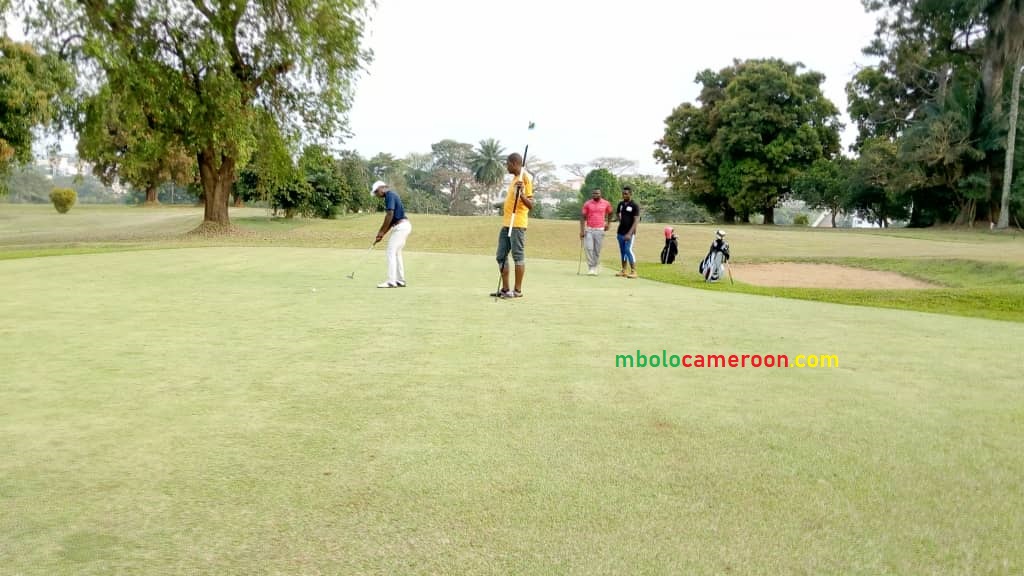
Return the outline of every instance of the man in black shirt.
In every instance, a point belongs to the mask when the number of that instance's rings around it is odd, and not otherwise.
[[[635,258],[632,248],[636,233],[637,226],[640,220],[640,207],[632,199],[632,191],[630,186],[624,186],[622,190],[622,200],[617,204],[616,219],[618,221],[617,238],[619,244],[622,266],[621,271],[615,276],[631,278],[637,278]],[[627,273],[627,263],[630,269]]]

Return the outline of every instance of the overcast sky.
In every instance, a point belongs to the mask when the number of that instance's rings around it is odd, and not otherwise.
[[[411,152],[428,152],[432,143],[447,138],[473,143],[485,138],[498,138],[508,151],[523,149],[529,120],[537,123],[530,139],[530,155],[562,165],[603,156],[625,157],[638,162],[642,173],[662,173],[662,168],[653,160],[654,141],[663,134],[664,120],[680,102],[694,102],[699,90],[693,79],[702,69],[721,69],[736,59],[777,57],[826,74],[823,91],[839,108],[844,125],[844,147],[856,136],[847,116],[844,87],[859,65],[869,63],[860,51],[873,38],[874,16],[865,12],[859,0],[632,0],[624,2],[557,0],[380,0],[368,26],[366,42],[376,56],[358,81],[350,121],[354,136],[345,144],[368,158],[381,151],[401,156]]]
[[[412,152],[429,152],[431,143],[447,138],[475,144],[485,138],[498,138],[508,151],[523,149],[530,120],[537,124],[530,138],[530,155],[558,164],[583,163],[601,156],[625,157],[638,163],[641,173],[661,174],[663,170],[653,159],[654,141],[663,135],[664,119],[682,102],[695,102],[699,89],[693,79],[700,70],[727,67],[735,59],[777,57],[826,74],[824,93],[838,106],[845,127],[844,148],[856,136],[847,116],[844,87],[858,66],[869,62],[860,52],[873,38],[874,16],[865,12],[860,0],[634,0],[602,3],[595,0],[379,0],[368,25],[365,41],[375,57],[357,81],[350,123],[354,136],[343,145],[368,158],[381,151],[403,156]],[[74,141],[65,140],[64,151],[73,153]],[[21,37],[17,25],[8,30]]]

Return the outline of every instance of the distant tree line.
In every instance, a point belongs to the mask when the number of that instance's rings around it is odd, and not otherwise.
[[[347,120],[356,73],[374,57],[362,45],[368,5],[362,0],[278,0],[207,3],[184,0],[138,0],[131,2],[70,2],[63,0],[0,1],[0,16],[16,13],[27,24],[28,42],[0,41],[0,177],[30,160],[32,141],[40,127],[77,135],[79,156],[94,166],[93,176],[106,186],[118,181],[136,191],[129,197],[153,204],[184,189],[204,207],[204,226],[228,226],[230,203],[264,202],[280,214],[329,218],[374,207],[368,182],[381,177],[401,193],[412,211],[458,215],[497,213],[503,192],[505,149],[493,138],[470,143],[446,139],[433,144],[430,151],[398,158],[384,152],[368,159],[340,145],[349,135]],[[885,226],[900,220],[912,225],[993,223],[1003,228],[1024,218],[1024,143],[1017,129],[1024,50],[1024,5],[1018,0],[863,0],[866,9],[878,15],[877,36],[863,51],[876,62],[858,71],[847,84],[848,109],[859,134],[847,156],[840,148],[838,108],[821,93],[822,74],[775,58],[736,60],[729,67],[697,73],[700,96],[673,109],[653,152],[668,180],[637,175],[634,161],[609,157],[563,167],[586,181],[599,182],[610,200],[616,200],[620,181],[631,183],[650,218],[669,221],[776,222],[776,209],[787,199],[798,199],[834,215],[854,214]],[[541,197],[559,201],[557,210],[539,202],[535,216],[573,218],[589,190],[572,190],[554,178],[555,166],[536,157],[529,162]],[[35,193],[18,191],[16,199],[36,198]]]
[[[1005,227],[1013,220],[1024,220],[1024,158],[1022,136],[1016,129],[1019,113],[1021,72],[1024,62],[1024,3],[1014,0],[865,0],[865,7],[879,15],[876,39],[863,51],[878,62],[857,72],[847,85],[848,111],[859,132],[849,158],[840,151],[838,110],[820,91],[823,75],[777,59],[738,60],[719,71],[704,70],[695,77],[702,88],[696,103],[682,103],[669,115],[653,156],[665,166],[671,185],[724,222],[749,221],[758,213],[770,224],[780,200],[795,198],[836,215],[849,212],[883,226],[900,219],[912,226],[986,223]]]

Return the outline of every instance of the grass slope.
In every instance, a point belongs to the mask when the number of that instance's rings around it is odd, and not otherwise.
[[[715,228],[706,226],[676,226],[681,250],[675,266],[657,264],[663,243],[662,225],[642,225],[636,250],[643,276],[688,287],[867,306],[903,309],[1024,322],[1024,236],[973,231],[927,230],[844,230],[749,226],[726,226],[736,262],[798,261],[827,262],[898,272],[943,286],[937,290],[844,290],[763,287],[740,284],[705,286],[696,272],[696,264],[704,255]],[[232,209],[233,221],[246,233],[224,238],[190,237],[182,234],[202,220],[201,208],[80,207],[62,216],[49,207],[0,205],[0,260],[51,255],[206,246],[277,246],[366,248],[382,219],[379,214],[349,215],[334,221],[271,219],[263,209]],[[414,251],[493,255],[499,220],[495,217],[455,217],[411,215],[415,227],[407,250]],[[580,250],[577,222],[533,220],[528,235],[528,257],[568,260],[578,265]],[[618,252],[613,229],[606,237],[602,260],[606,266],[617,267]]]

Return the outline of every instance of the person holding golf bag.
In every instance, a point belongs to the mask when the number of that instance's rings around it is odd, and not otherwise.
[[[609,229],[609,219],[612,212],[611,204],[606,200],[602,198],[602,192],[598,187],[591,191],[591,199],[585,202],[581,209],[580,230],[580,238],[584,243],[588,266],[588,275],[597,275],[600,262],[600,255],[604,234]]]
[[[501,275],[501,288],[489,296],[499,298],[515,298],[522,297],[522,287],[525,270],[525,243],[529,212],[533,206],[533,183],[529,174],[523,167],[523,156],[514,152],[507,157],[506,168],[513,178],[509,186],[503,208],[503,225],[499,233],[496,257]],[[515,265],[514,288],[510,290],[509,283],[508,257],[511,252]]]
[[[386,183],[382,181],[377,181],[372,186],[371,195],[384,199],[386,213],[382,224],[377,234],[374,244],[379,243],[388,232],[391,234],[386,248],[387,262],[387,279],[376,287],[380,288],[397,288],[406,286],[404,264],[402,252],[412,228],[411,222],[406,218],[403,205],[397,193],[387,189]]]

